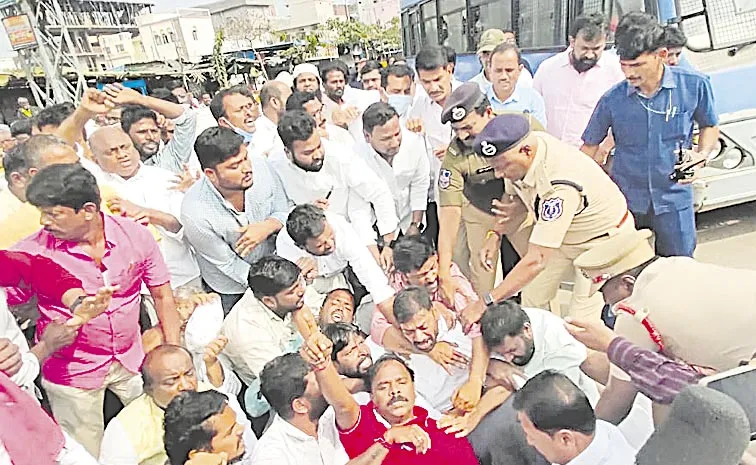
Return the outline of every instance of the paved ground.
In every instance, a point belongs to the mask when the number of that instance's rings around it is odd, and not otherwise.
[[[756,269],[756,201],[700,214],[697,219],[698,229],[698,246],[695,255],[697,259],[707,262],[741,268]]]

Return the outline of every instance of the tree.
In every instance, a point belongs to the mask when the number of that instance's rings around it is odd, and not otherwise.
[[[290,59],[296,64],[301,63],[312,57],[316,56],[319,47],[323,46],[323,44],[320,40],[320,35],[317,29],[316,30],[306,33],[302,40],[295,41],[294,45],[282,52],[282,56]]]
[[[212,58],[213,72],[214,78],[221,88],[228,87],[229,83],[225,56],[223,55],[222,50],[224,39],[224,34],[222,29],[216,33]]]
[[[373,24],[369,25],[354,20],[330,19],[326,22],[325,29],[331,32],[335,35],[335,41],[337,45],[351,48],[359,44],[368,56],[372,52],[376,57],[387,51],[401,48],[401,35],[399,22],[399,18],[394,18],[389,24]]]
[[[273,28],[271,16],[267,16],[258,10],[254,11],[244,10],[244,13],[237,16],[232,16],[226,20],[222,28],[226,39],[236,41],[237,47],[254,49],[258,42],[270,42],[270,32]]]

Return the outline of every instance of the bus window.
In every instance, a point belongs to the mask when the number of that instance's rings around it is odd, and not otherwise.
[[[482,32],[488,29],[495,28],[506,30],[512,30],[511,17],[511,2],[498,0],[470,0],[470,20],[469,22],[471,30],[471,50],[477,50],[478,43]]]
[[[466,4],[465,0],[441,0],[439,7],[440,13],[438,26],[440,43],[451,47],[459,52],[468,50],[467,31]]]
[[[717,50],[743,46],[756,42],[756,2],[747,0],[732,0],[730,1],[695,2],[681,2],[677,16],[683,18],[680,24],[681,28],[689,38],[688,47],[696,51]]]
[[[566,45],[567,0],[515,0],[516,9],[513,15],[517,24],[518,36],[517,34],[518,45],[523,48],[551,47],[557,45]]]
[[[432,0],[421,5],[421,10],[422,12],[424,37],[423,44],[425,46],[438,45],[439,36],[438,31],[436,9],[436,0]]]

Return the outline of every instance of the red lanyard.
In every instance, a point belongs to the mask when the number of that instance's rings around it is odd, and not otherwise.
[[[664,345],[660,334],[655,325],[649,320],[648,316],[645,316],[640,322],[644,328],[645,328],[653,342],[658,346],[660,351],[664,351]],[[636,310],[624,304],[617,304],[617,310],[625,312],[635,317],[637,312]]]

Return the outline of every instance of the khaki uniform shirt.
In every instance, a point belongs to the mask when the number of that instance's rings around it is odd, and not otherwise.
[[[756,290],[756,271],[730,268],[700,262],[688,257],[659,258],[640,273],[634,286],[633,294],[621,303],[637,312],[635,317],[618,309],[614,331],[620,336],[641,347],[655,351],[661,351],[641,322],[645,316],[659,333],[665,355],[692,365],[723,371],[737,367],[741,361],[749,361],[756,352]],[[619,368],[612,366],[612,375],[624,380],[630,380]]]
[[[492,203],[493,199],[500,200],[504,192],[513,192],[509,183],[495,177],[494,172],[487,158],[476,154],[472,147],[465,146],[456,136],[450,144],[442,163],[438,178],[439,196],[439,206],[462,206],[466,204],[465,200],[484,212],[491,214]],[[543,131],[542,125],[529,114],[525,114],[530,120],[532,130]],[[514,112],[496,112],[497,115]]]
[[[626,200],[616,185],[592,159],[576,149],[543,132],[534,132],[538,140],[538,148],[533,163],[523,179],[513,183],[515,190],[536,220],[529,242],[535,245],[556,249],[564,245],[578,245],[615,233],[621,224],[632,220],[627,209]]]

